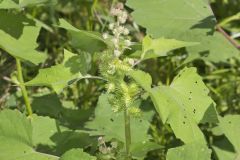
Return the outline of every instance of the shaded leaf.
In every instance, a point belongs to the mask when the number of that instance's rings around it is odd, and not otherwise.
[[[82,51],[85,51],[91,53],[97,52],[106,49],[107,45],[103,38],[102,37],[99,33],[93,32],[88,31],[80,30],[74,27],[66,21],[64,19],[60,19],[59,22],[60,22],[59,27],[68,30],[71,40],[70,42],[73,47]],[[89,46],[90,44],[90,48]]]

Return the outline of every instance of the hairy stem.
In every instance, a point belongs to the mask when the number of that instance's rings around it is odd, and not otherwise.
[[[131,136],[130,121],[130,116],[127,110],[124,111],[125,128],[125,135],[126,151],[127,155],[126,160],[131,160],[130,146],[131,144]]]
[[[19,86],[21,89],[25,104],[28,114],[30,117],[32,114],[32,110],[29,99],[26,88],[24,84],[23,76],[22,74],[22,70],[21,61],[17,58],[16,57],[17,72],[18,76]]]

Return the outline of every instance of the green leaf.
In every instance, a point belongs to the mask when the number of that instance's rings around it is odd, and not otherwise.
[[[188,144],[180,147],[169,149],[167,153],[167,160],[211,160],[211,151],[206,145],[195,143],[191,143],[193,144]]]
[[[56,143],[56,147],[54,148],[57,155],[61,155],[67,151],[73,148],[85,148],[89,146],[91,146],[92,149],[96,149],[94,148],[97,147],[97,138],[93,137],[90,137],[89,134],[85,133],[84,133],[81,131],[67,130],[69,131],[65,131],[59,132],[55,134],[50,139]]]
[[[35,26],[35,23],[31,20],[23,16],[19,16],[14,14],[8,13],[5,11],[0,11],[0,21],[6,21],[6,23],[1,23],[0,26],[0,48],[4,50],[14,57],[18,58],[22,60],[31,62],[34,64],[38,64],[42,62],[47,58],[46,54],[42,53],[39,52],[35,50],[38,46],[38,45],[36,41],[41,27]]]
[[[240,129],[240,115],[228,115],[223,118],[220,118],[220,127],[223,132],[227,138],[233,145],[236,151],[236,152],[240,152],[240,139],[237,137],[239,137]]]
[[[214,30],[215,23],[215,19],[212,11],[210,7],[206,1],[200,0],[187,0],[189,1],[183,0],[151,0],[147,1],[143,0],[128,0],[127,5],[135,11],[131,14],[136,22],[147,29],[147,33],[155,38],[162,37],[187,41],[192,41],[199,42],[194,40],[197,36],[207,35],[207,33]]]
[[[139,142],[141,143],[131,145],[131,151],[130,149],[133,158],[136,159],[141,159],[145,158],[146,154],[150,151],[158,149],[163,148],[163,146],[160,146],[160,145],[153,142],[148,141],[146,142]]]
[[[150,75],[147,73],[140,70],[133,70],[129,72],[128,71],[127,75],[134,79],[141,87],[147,91],[149,91],[151,88],[152,83],[152,79]]]
[[[32,80],[25,83],[25,85],[30,86],[45,86],[52,87],[56,93],[60,93],[63,89],[63,88],[67,86],[70,81],[81,77],[82,76],[81,73],[77,74],[72,73],[70,69],[61,64],[60,64],[50,67],[51,68],[41,69],[39,70],[39,74],[33,79]]]
[[[85,51],[91,53],[98,52],[103,50],[107,48],[107,44],[99,33],[93,32],[88,31],[80,30],[74,27],[66,21],[64,19],[60,19],[59,22],[60,22],[59,27],[68,30],[68,33],[69,31],[71,41],[70,42],[73,47],[82,51]],[[91,45],[90,47],[88,46]]]
[[[95,118],[91,121],[87,122],[85,126],[86,129],[90,129],[90,131],[86,131],[92,136],[100,136],[104,135],[104,136],[107,142],[113,139],[117,139],[117,140],[122,142],[125,143],[124,126],[124,115],[122,112],[118,113],[114,113],[111,108],[111,106],[108,101],[107,95],[101,95],[99,98],[98,104],[95,111]],[[148,121],[143,118],[131,118],[131,134],[133,135],[131,141],[131,145],[134,156],[140,158],[138,157],[144,158],[146,153],[151,150],[157,149],[162,147],[158,145],[149,141],[150,140],[150,136],[148,135],[148,131],[150,124]],[[147,149],[143,146],[147,145],[151,146]],[[142,152],[142,154],[139,153]]]
[[[73,149],[69,151],[64,154],[59,160],[96,160],[97,158],[90,155],[86,153],[81,149]]]
[[[189,58],[184,62],[189,62],[195,59],[200,58],[207,61],[218,62],[224,62],[228,59],[232,57],[239,57],[239,51],[226,40],[223,36],[218,33],[214,33],[215,29],[216,21],[210,6],[207,1],[199,0],[151,0],[147,1],[141,0],[128,0],[127,5],[134,10],[132,14],[133,17],[136,22],[147,29],[147,34],[155,38],[164,37],[168,39],[173,39],[190,42],[198,42],[201,44],[191,47],[187,50],[189,54]]]
[[[208,122],[208,119],[203,119],[205,114],[208,114],[209,107],[213,107],[214,103],[212,99],[208,96],[208,92],[209,92],[207,88],[202,81],[201,77],[196,73],[196,68],[185,68],[176,76],[170,86],[161,86],[153,88],[150,93],[151,98],[163,122],[169,123],[173,130],[177,138],[179,138],[186,143],[190,143],[196,141],[205,143],[204,137],[201,131],[198,126],[201,121]],[[217,113],[214,113],[215,118],[209,119],[212,123],[212,119],[217,123]]]
[[[78,58],[81,58],[77,56],[77,57],[70,53],[68,52],[70,51],[65,50],[64,52],[67,56],[69,59],[67,60],[65,59],[64,63],[53,66],[49,68],[41,69],[39,70],[39,74],[33,79],[31,81],[24,83],[28,86],[48,86],[53,88],[56,93],[60,93],[64,87],[66,87],[70,82],[71,81],[75,79],[79,79],[83,76],[82,75],[80,72],[81,68],[82,69],[79,65],[78,67]],[[70,56],[68,55],[71,54]]]
[[[140,58],[145,59],[154,58],[158,57],[167,56],[167,53],[173,50],[189,46],[194,46],[199,44],[200,43],[188,42],[180,41],[173,39],[167,39],[163,38],[153,39],[148,36],[146,36],[143,40],[143,50],[142,57]]]
[[[74,108],[76,109],[70,109],[67,104],[62,103],[59,98],[56,94],[44,94],[46,95],[39,96],[35,96],[33,97],[32,106],[34,113],[35,113],[39,114],[37,115],[48,116],[52,118],[60,120],[64,125],[65,126],[70,127],[68,128],[76,129],[83,126],[83,123],[87,121],[91,115],[93,111],[93,109],[92,108],[88,109],[80,109],[76,107]]]
[[[120,141],[125,142],[124,129],[124,114],[121,112],[117,114],[112,111],[111,106],[108,101],[107,95],[101,95],[99,98],[98,104],[95,111],[95,117],[93,120],[86,123],[85,128],[90,129],[92,130],[88,132],[93,136],[100,135],[105,135],[105,139],[108,140],[112,140],[110,139],[115,138]],[[132,143],[136,143],[145,141],[149,139],[147,132],[149,127],[149,122],[143,119],[133,118],[131,120],[131,127],[132,135],[134,135],[132,138]]]
[[[57,133],[64,130],[61,129],[61,131],[59,126],[57,126],[57,122],[58,123],[55,119],[52,119],[48,117],[38,116],[34,114],[32,118],[31,122],[33,129],[33,138],[34,146],[41,145],[47,145],[50,147],[54,147],[55,145],[55,143],[51,140],[51,136],[52,136]]]
[[[18,4],[14,1],[12,0],[4,0],[0,1],[0,9],[12,9],[19,8]]]
[[[20,112],[16,111],[9,110],[5,110],[0,112],[0,126],[1,130],[0,135],[0,140],[1,144],[0,147],[0,159],[9,160],[31,160],[35,159],[40,160],[58,160],[58,157],[42,153],[37,152],[33,149],[32,134],[32,127],[30,121],[23,115]]]
[[[219,140],[215,141],[212,147],[216,155],[218,160],[237,160],[237,154],[234,150],[234,148],[230,142],[224,137]]]
[[[45,4],[50,5],[52,5],[57,4],[57,0],[19,0],[20,2],[19,3],[20,7],[37,6],[36,5],[38,6],[39,5],[47,5]]]
[[[64,59],[63,64],[64,62],[65,67],[69,67],[71,70],[71,72],[75,73],[79,72],[83,74],[83,75],[87,74],[87,73],[91,68],[91,55],[89,53],[85,52],[81,52],[78,54],[74,54],[68,51],[69,50],[64,50]]]
[[[4,1],[0,1],[0,9],[18,9],[30,6],[33,6],[47,4],[56,4],[57,2],[57,0],[19,0],[19,2],[15,0],[2,0]]]
[[[208,36],[203,39],[200,46],[194,46],[187,48],[187,50],[189,53],[189,55],[185,62],[189,62],[195,59],[200,59],[208,61],[217,62],[224,62],[229,59],[235,57],[236,57],[240,58],[239,54],[240,54],[239,50],[234,47],[221,33],[217,33],[217,32],[212,36]]]

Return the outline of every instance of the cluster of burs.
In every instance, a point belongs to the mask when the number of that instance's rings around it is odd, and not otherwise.
[[[110,41],[112,45],[112,49],[102,52],[100,58],[100,72],[105,79],[109,82],[106,85],[108,97],[109,101],[113,108],[112,108],[114,112],[127,111],[130,115],[135,116],[140,116],[141,112],[139,108],[140,103],[139,98],[141,90],[142,91],[140,87],[131,79],[127,75],[128,72],[131,71],[135,63],[134,59],[128,57],[123,53],[127,49],[131,49],[130,47],[133,43],[129,39],[129,31],[124,25],[127,21],[128,17],[128,13],[124,9],[124,5],[121,3],[119,3],[111,9],[111,14],[114,18],[115,22],[109,24],[109,31],[112,33],[104,33],[103,37],[106,41]]]

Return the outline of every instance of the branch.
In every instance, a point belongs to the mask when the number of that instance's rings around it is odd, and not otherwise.
[[[216,28],[220,33],[222,33],[225,38],[229,40],[229,42],[233,45],[238,49],[240,50],[240,44],[228,35],[221,27],[222,26],[217,25]]]

